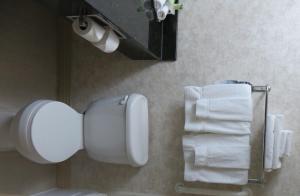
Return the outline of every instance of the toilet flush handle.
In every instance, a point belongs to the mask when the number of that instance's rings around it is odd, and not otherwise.
[[[119,103],[121,105],[125,105],[127,101],[129,96],[127,95],[123,97]]]

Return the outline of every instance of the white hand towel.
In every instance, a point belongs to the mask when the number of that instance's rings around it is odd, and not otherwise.
[[[195,166],[202,166],[218,168],[242,169],[249,169],[250,167],[250,149],[251,151],[250,145],[240,145],[224,146],[216,144],[214,145],[201,145],[201,144],[195,147],[194,146],[195,158]]]
[[[287,157],[291,155],[292,140],[293,136],[293,131],[289,130],[281,130],[281,144],[280,151],[281,149],[280,156],[282,158]]]
[[[191,150],[191,146],[194,147],[200,144],[202,145],[209,146],[215,145],[217,144],[222,146],[241,145],[250,145],[250,135],[239,135],[241,136],[233,135],[209,134],[202,134],[200,135],[187,135],[183,136],[183,149],[184,153],[185,165],[184,177],[185,181],[198,181],[210,183],[235,184],[240,185],[247,184],[248,180],[248,169],[239,169],[217,168],[203,167],[199,166],[195,166],[195,154],[193,150]]]
[[[272,171],[273,167],[273,158],[274,140],[274,129],[276,116],[271,114],[268,114],[267,119],[266,132],[266,136],[265,141],[266,139],[265,146],[265,158],[264,167],[266,172],[268,172]]]
[[[280,136],[281,136],[280,132],[283,128],[284,115],[279,114],[277,115],[276,116],[274,130],[274,140],[273,157],[273,164],[272,168],[274,169],[278,169],[281,168],[280,151],[280,143],[281,139]]]
[[[217,85],[211,85],[203,87],[189,86],[185,87],[185,130],[193,132],[209,132],[213,133],[234,134],[250,134],[250,126],[251,126],[250,122],[236,121],[231,121],[209,120],[200,120],[196,116],[196,101],[202,98],[217,98],[236,97],[247,98],[251,97],[251,86],[244,84],[219,84]]]
[[[250,97],[246,98],[242,97],[230,97],[228,98],[202,98],[196,101],[196,115],[198,118],[207,119],[225,120],[240,121],[246,121],[251,122],[252,120],[252,98]]]
[[[288,133],[287,140],[285,148],[285,151],[284,156],[290,156],[292,152],[292,148],[293,136],[293,131],[289,131]]]
[[[283,130],[284,115],[280,114],[275,115],[269,114],[268,113],[267,130],[266,134],[265,159],[265,170],[266,172],[270,172],[273,170],[281,168],[281,159],[290,155],[291,152],[292,138],[293,131],[287,130]]]
[[[280,152],[279,157],[282,158],[284,156],[285,150],[287,139],[288,133],[284,130],[280,130],[280,139],[279,146],[280,144],[279,150]]]

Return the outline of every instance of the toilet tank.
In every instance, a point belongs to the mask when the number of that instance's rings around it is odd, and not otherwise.
[[[120,96],[106,99],[102,99],[94,102],[89,106],[84,115],[84,146],[89,156],[94,159],[98,161],[112,163],[124,164],[128,164],[128,159],[126,151],[126,104],[128,96]]]

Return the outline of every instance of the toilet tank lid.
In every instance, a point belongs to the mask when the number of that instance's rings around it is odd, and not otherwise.
[[[148,115],[148,102],[146,97],[142,95],[138,94],[131,94],[128,99],[126,109],[126,142],[127,152],[128,158],[132,166],[136,166],[137,167],[142,166],[146,164],[148,160],[149,130]]]

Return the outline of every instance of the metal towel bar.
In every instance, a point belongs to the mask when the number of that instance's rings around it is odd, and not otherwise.
[[[254,179],[250,179],[249,178],[248,183],[253,184],[264,184],[265,182],[265,175],[264,168],[265,163],[264,159],[265,155],[265,144],[266,132],[267,124],[268,106],[268,97],[270,90],[271,92],[271,87],[268,85],[264,85],[266,86],[252,86],[252,92],[255,93],[265,93],[265,102],[264,121],[264,127],[262,133],[262,143],[261,160],[260,175],[258,178]]]

